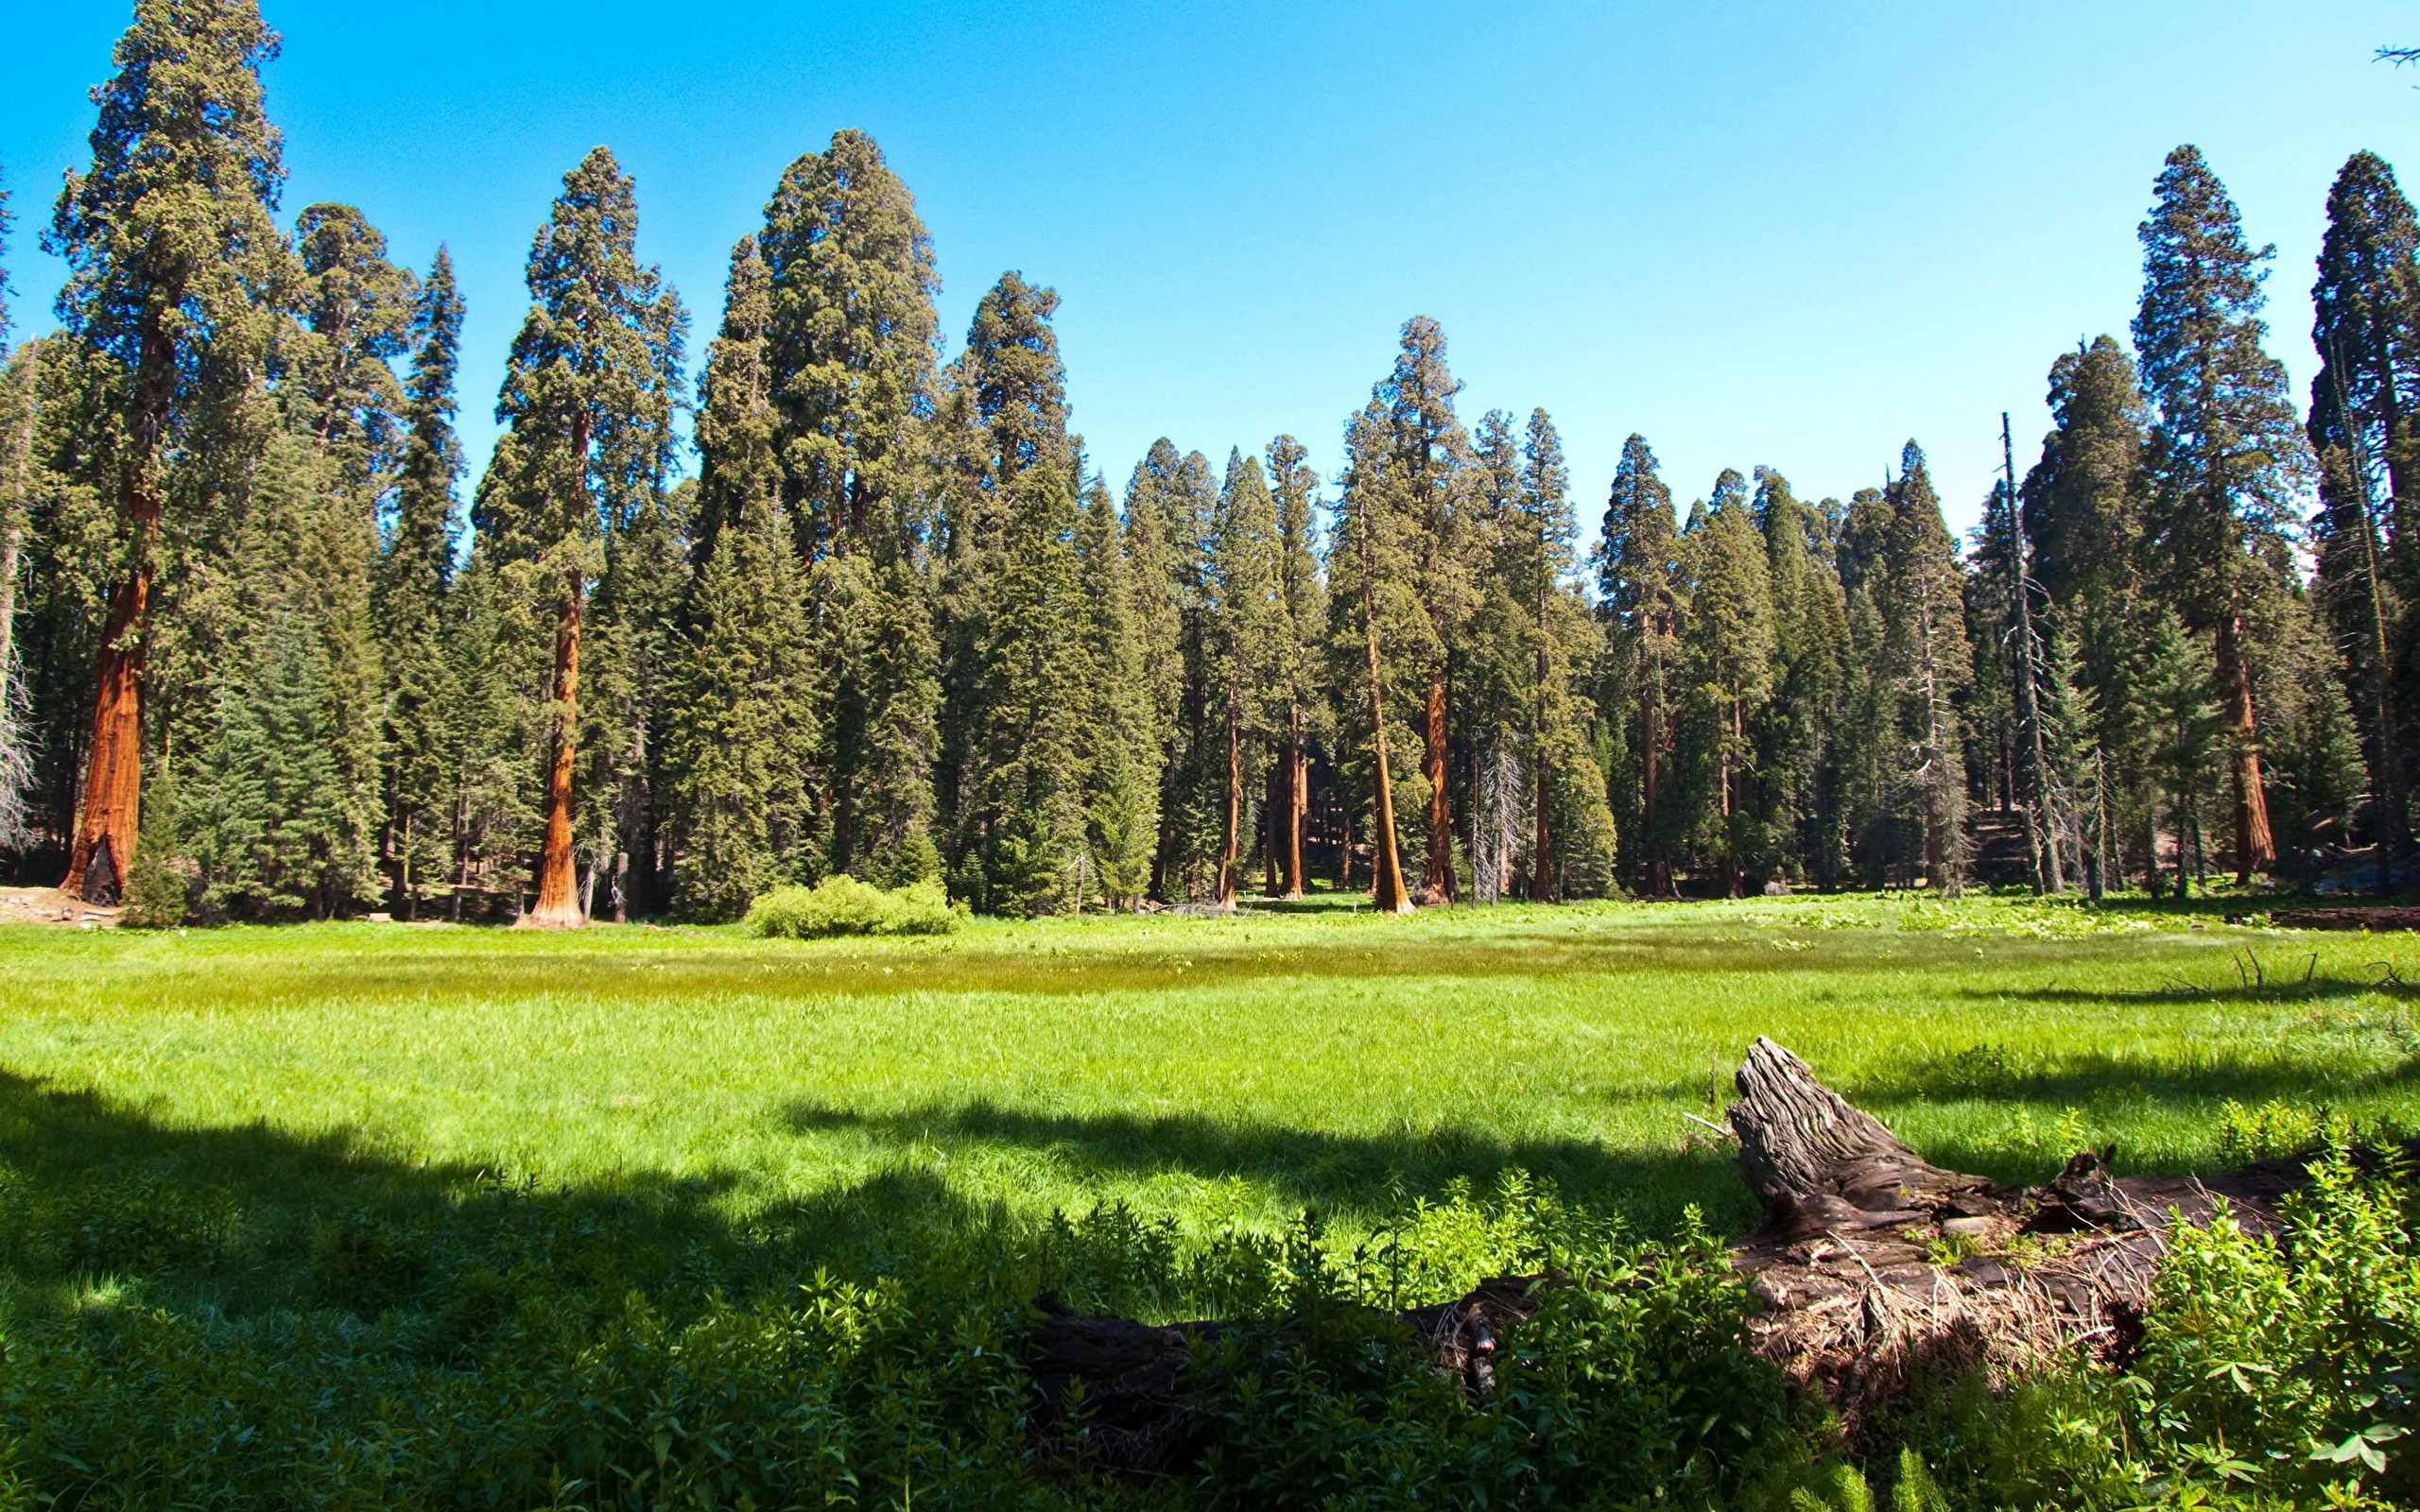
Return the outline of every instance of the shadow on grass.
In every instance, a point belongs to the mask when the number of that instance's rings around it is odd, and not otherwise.
[[[1132,1179],[1170,1172],[1211,1181],[1237,1178],[1266,1186],[1289,1206],[1332,1211],[1374,1208],[1392,1191],[1415,1197],[1437,1197],[1458,1181],[1483,1192],[1505,1171],[1518,1169],[1550,1179],[1575,1203],[1617,1211],[1651,1232],[1668,1227],[1692,1203],[1719,1221],[1747,1221],[1752,1206],[1727,1158],[1699,1151],[1654,1154],[1617,1150],[1589,1140],[1512,1141],[1463,1126],[1363,1135],[1229,1121],[1199,1115],[1066,1114],[1018,1109],[980,1100],[876,1114],[803,1102],[788,1108],[787,1123],[799,1133],[856,1133],[886,1146],[976,1144],[1042,1153],[1073,1168],[1080,1177]]]
[[[2356,1072],[2331,1072],[2305,1060],[2207,1053],[2180,1063],[2154,1063],[2100,1054],[2045,1054],[1996,1045],[1979,1045],[1953,1054],[1913,1057],[1887,1072],[1859,1078],[1843,1094],[1880,1112],[1920,1104],[1995,1102],[2053,1108],[2145,1101],[2180,1104],[2200,1111],[2227,1099],[2256,1105],[2277,1097],[2298,1102],[2339,1100],[2420,1088],[2420,1046],[2412,1046],[2392,1063]]]

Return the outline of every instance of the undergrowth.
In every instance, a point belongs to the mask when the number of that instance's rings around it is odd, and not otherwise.
[[[0,1507],[1153,1507],[1157,1508],[1720,1507],[1762,1512],[2147,1506],[2367,1507],[2412,1504],[2420,1295],[2414,1178],[2400,1159],[2340,1150],[2318,1160],[2279,1245],[2227,1220],[2176,1236],[2136,1351],[2122,1368],[2088,1363],[1996,1390],[1969,1379],[1912,1397],[1902,1416],[1846,1446],[1751,1349],[1751,1304],[1716,1236],[1693,1219],[1659,1241],[1567,1203],[1553,1186],[1510,1172],[1491,1191],[1400,1199],[1375,1235],[1335,1241],[1313,1213],[1281,1235],[1241,1229],[1187,1237],[1116,1202],[1025,1228],[993,1214],[840,1272],[781,1275],[779,1235],[735,1246],[651,1227],[637,1209],[569,1205],[530,1187],[487,1187],[416,1217],[374,1205],[318,1213],[303,1235],[266,1223],[226,1189],[182,1189],[168,1171],[0,1182],[0,1243],[10,1309],[0,1402]],[[1190,1400],[1201,1469],[1148,1485],[1086,1470],[1081,1445],[1037,1458],[1020,1342],[1043,1296],[1076,1311],[1237,1321],[1196,1356]],[[1497,1274],[1547,1274],[1536,1315],[1509,1333],[1485,1392],[1469,1393],[1393,1315]],[[292,1273],[274,1304],[192,1306],[213,1278],[270,1269]]]

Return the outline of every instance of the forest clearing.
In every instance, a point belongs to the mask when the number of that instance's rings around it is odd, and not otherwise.
[[[1493,1274],[1612,1264],[1672,1304],[1592,1345],[1631,1361],[1687,1350],[1687,1391],[1724,1389],[1720,1452],[1640,1470],[1706,1504],[1783,1506],[1841,1463],[1719,1339],[1749,1305],[1703,1247],[1757,1222],[1718,1126],[1742,1052],[1769,1034],[1932,1160],[2010,1185],[2046,1182],[2074,1150],[2113,1146],[2119,1173],[2215,1172],[2317,1143],[2420,1128],[2420,937],[2232,927],[2214,910],[1905,895],[1439,910],[1389,919],[1350,896],[1227,917],[1124,916],[967,924],[943,937],[789,941],[722,928],[602,927],[564,933],[358,923],[205,931],[0,930],[0,1120],[12,1486],[22,1497],[108,1488],[130,1505],[209,1487],[236,1505],[447,1504],[475,1488],[509,1505],[725,1505],[837,1499],[816,1473],[930,1484],[856,1504],[1298,1504],[1239,1492],[1279,1464],[1305,1498],[1331,1473],[1368,1489],[1344,1422],[1252,1429],[1200,1478],[1087,1478],[1031,1444],[1012,1344],[1036,1302],[1144,1318],[1302,1317],[1305,1288],[1397,1306],[1444,1301]],[[1422,1505],[1453,1462],[1399,1440],[1421,1414],[1511,1410],[1426,1397],[1416,1369],[1392,1414],[1349,1391],[1329,1404],[1415,1461]],[[2014,1395],[2002,1435],[2075,1468]],[[689,1499],[599,1494],[616,1465]],[[1598,1406],[1591,1432],[1630,1435],[1632,1412]],[[1521,1484],[1530,1472],[1463,1464],[1482,1485]]]

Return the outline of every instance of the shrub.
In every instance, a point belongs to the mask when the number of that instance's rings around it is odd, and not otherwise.
[[[814,938],[843,936],[941,935],[954,932],[964,914],[963,906],[953,906],[938,881],[918,882],[895,890],[876,887],[842,873],[825,879],[811,888],[794,885],[779,887],[754,901],[744,921],[752,932],[766,937]]]
[[[138,928],[172,928],[183,925],[187,917],[187,880],[173,860],[159,857],[148,846],[139,849],[131,868],[126,893],[126,907],[120,921],[124,926]]]

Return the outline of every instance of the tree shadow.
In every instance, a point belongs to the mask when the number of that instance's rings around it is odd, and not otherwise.
[[[1879,1113],[1929,1103],[1995,1102],[2059,1108],[2152,1101],[2191,1106],[2197,1112],[2226,1099],[2254,1104],[2280,1097],[2298,1101],[2345,1099],[2420,1087],[2420,1043],[2393,1063],[2359,1072],[2317,1073],[2308,1060],[2238,1055],[2222,1049],[2198,1053],[2183,1063],[2152,1063],[2098,1053],[2042,1053],[1997,1045],[1979,1045],[1950,1054],[1915,1057],[1843,1089],[1843,1094]]]
[[[1201,1115],[1069,1114],[1016,1108],[978,1099],[876,1114],[808,1102],[791,1105],[786,1122],[798,1133],[853,1132],[886,1146],[980,1145],[1042,1153],[1095,1181],[1135,1180],[1171,1172],[1208,1181],[1237,1179],[1264,1187],[1287,1206],[1334,1212],[1373,1210],[1394,1196],[1437,1198],[1460,1185],[1483,1193],[1507,1172],[1522,1171],[1552,1181],[1568,1201],[1615,1213],[1651,1232],[1669,1228],[1692,1205],[1720,1223],[1746,1223],[1753,1206],[1727,1156],[1693,1146],[1657,1153],[1620,1150],[1583,1139],[1507,1140],[1492,1132],[1460,1125],[1370,1134],[1351,1134]]]

